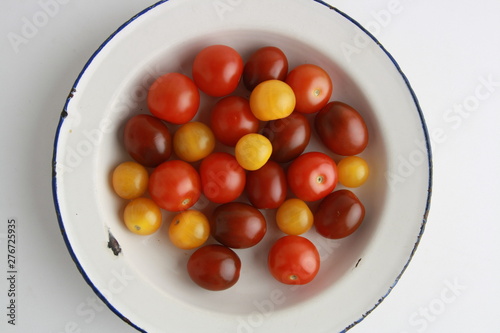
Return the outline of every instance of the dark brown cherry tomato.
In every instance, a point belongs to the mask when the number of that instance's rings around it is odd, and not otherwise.
[[[261,241],[267,230],[266,220],[262,213],[257,209],[249,204],[236,202],[231,202],[219,206],[215,209],[211,217],[211,232],[214,238],[222,244],[229,247],[239,249],[252,247]]]
[[[222,152],[218,152],[208,155],[201,163],[199,169],[203,193],[211,201],[215,203],[226,203],[235,200],[241,195],[245,188],[246,176],[246,172],[239,164],[234,156],[228,153]]]
[[[321,152],[308,152],[295,159],[290,165],[287,172],[287,178],[288,184],[292,192],[300,199],[304,201],[316,201],[321,199],[333,191],[337,184],[338,178],[337,166],[331,157]]]
[[[155,167],[169,159],[172,151],[172,137],[166,125],[159,119],[150,115],[141,114],[131,117],[127,122],[124,129],[124,145],[126,150],[132,158],[140,164],[147,167]]]
[[[298,285],[302,285],[310,282],[314,279],[318,272],[320,267],[320,258],[318,250],[310,240],[301,236],[293,235],[289,235],[278,239],[271,249],[268,256],[268,266],[269,270],[275,279],[285,284]]]
[[[271,159],[280,163],[286,163],[296,158],[301,154],[302,154],[309,142],[311,134],[311,128],[308,119],[303,115],[297,112],[293,112],[290,116],[268,122],[262,133],[265,136],[269,139],[273,147]]]
[[[315,116],[315,127],[318,134],[324,144],[334,153],[345,156],[350,156],[360,154],[366,147],[368,143],[368,130],[365,122],[361,115],[353,107],[341,102],[330,102]]]
[[[346,237],[350,235],[358,229],[364,218],[365,214],[365,210],[364,206],[354,193],[348,190],[339,190],[330,194],[323,199],[314,215],[314,224],[318,233],[327,238],[334,239],[338,239]]]
[[[243,75],[243,81],[247,89],[251,91],[260,83],[264,81],[274,79],[284,81],[288,72],[288,61],[286,55],[277,47],[268,46],[259,49],[252,54],[244,66]]]
[[[233,286],[239,280],[241,265],[241,260],[234,251],[222,245],[214,244],[210,244],[197,249],[190,257],[187,264],[187,270],[190,277],[196,284],[205,289],[213,291],[218,291],[227,289]]]
[[[277,162],[269,161],[259,169],[254,171],[249,171],[247,174],[246,189],[245,188],[249,200],[255,208],[264,209],[272,209],[277,208],[285,201],[287,192],[287,182],[285,173],[282,167]]]
[[[252,113],[249,102],[246,98],[238,96],[228,96],[219,100],[212,109],[210,120],[210,126],[216,138],[222,143],[229,146],[235,146],[238,140],[243,136],[250,133],[256,133],[259,128],[259,121]]]

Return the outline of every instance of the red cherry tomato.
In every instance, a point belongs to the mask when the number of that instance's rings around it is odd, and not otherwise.
[[[142,114],[131,117],[127,122],[124,129],[124,144],[125,148],[131,157],[140,164],[147,167],[156,167],[161,163],[169,159],[172,151],[172,137],[166,125],[158,118],[145,114]]]
[[[229,146],[235,146],[238,140],[243,136],[250,133],[256,133],[259,128],[259,121],[253,114],[248,100],[239,96],[227,96],[218,101],[213,108],[211,112],[210,122],[210,126],[216,138],[222,143]]]
[[[268,256],[268,268],[274,278],[280,282],[286,284],[299,285],[306,284],[312,281],[319,271],[320,265],[320,257],[317,249],[311,241],[304,237],[293,235],[289,235],[278,239],[271,249]]]
[[[326,154],[319,152],[309,152],[300,156],[290,164],[287,175],[288,184],[293,193],[300,199],[306,201],[313,201],[320,200],[333,191],[338,181],[337,168],[335,162]]]
[[[368,130],[365,122],[360,114],[353,107],[341,102],[330,102],[315,116],[315,127],[318,134],[324,144],[334,153],[345,156],[350,156],[360,154],[366,147],[368,143]]]
[[[219,97],[227,95],[233,92],[237,87],[243,71],[243,60],[237,51],[230,47],[225,45],[211,45],[200,51],[196,56],[193,63],[192,74],[194,81],[201,91],[205,92],[209,96]]]
[[[243,81],[247,89],[251,91],[260,83],[264,81],[274,79],[284,81],[288,72],[288,61],[286,55],[278,47],[267,46],[259,49],[252,54],[244,66],[243,75]]]
[[[264,166],[257,170],[248,172],[247,177],[246,190],[249,200],[256,208],[263,209],[272,209],[277,208],[286,200],[287,188],[286,176],[282,167],[276,162],[272,161],[268,161]]]
[[[304,113],[313,113],[318,111],[327,104],[331,96],[333,89],[333,85],[330,77],[327,72],[318,66],[310,64],[304,64],[296,67],[287,76],[286,81],[292,88],[296,96],[296,111]]]
[[[262,133],[265,136],[269,139],[273,147],[271,159],[280,163],[286,163],[296,158],[301,154],[302,154],[309,142],[311,134],[311,128],[308,119],[303,115],[297,112],[293,112],[290,116],[280,119],[268,122]]]
[[[148,92],[147,100],[148,108],[153,115],[168,122],[176,124],[183,124],[188,122],[196,115],[200,102],[200,97],[198,89],[192,80],[188,77],[179,73],[168,73],[158,78],[151,86]]]
[[[242,249],[252,247],[261,241],[266,233],[267,227],[265,218],[259,210],[248,204],[236,202],[231,202],[218,206],[212,214],[211,223],[211,232],[214,238],[222,244],[228,247]]]
[[[233,286],[239,280],[241,265],[241,260],[234,251],[224,246],[216,244],[212,244],[201,247],[192,254],[188,260],[187,267],[188,273],[190,277],[196,284],[205,289],[213,291],[218,291],[227,289]]]
[[[198,200],[201,194],[200,178],[196,170],[189,163],[179,160],[172,160],[163,163],[156,167],[150,176],[148,188],[151,198],[163,209],[174,212],[186,210],[194,205]]]
[[[354,193],[348,190],[339,190],[330,194],[323,199],[314,215],[314,224],[318,233],[327,238],[334,239],[338,239],[346,237],[350,235],[358,229],[364,218],[365,214],[365,210],[364,206]]]
[[[209,155],[201,162],[199,169],[203,193],[209,200],[215,203],[226,203],[234,200],[240,196],[244,190],[246,181],[246,175],[245,171],[238,163],[235,157],[229,153],[221,152],[217,152]]]

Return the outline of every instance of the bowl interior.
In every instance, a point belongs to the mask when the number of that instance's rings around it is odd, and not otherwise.
[[[280,47],[288,57],[291,67],[306,62],[320,65],[331,74],[333,80],[340,88],[335,90],[333,99],[353,103],[368,120],[370,133],[378,133],[380,129],[376,122],[370,121],[370,115],[374,114],[358,86],[333,62],[325,55],[303,42],[268,32],[248,31],[226,31],[224,35],[208,35],[185,41],[181,45],[171,46],[131,71],[131,76],[122,87],[121,96],[141,97],[136,99],[137,105],[127,109],[109,109],[102,115],[115,125],[116,130],[102,137],[97,154],[96,183],[101,185],[96,198],[103,208],[100,212],[102,220],[121,246],[123,259],[150,284],[167,295],[208,310],[227,313],[245,313],[253,310],[253,302],[241,302],[242,298],[254,297],[263,300],[273,289],[281,287],[267,271],[267,253],[274,240],[284,235],[275,227],[274,218],[275,210],[264,210],[270,229],[263,241],[253,248],[236,251],[242,260],[241,278],[235,287],[221,293],[204,292],[197,289],[190,280],[185,267],[188,256],[194,251],[184,251],[177,249],[168,241],[167,226],[175,214],[164,211],[165,222],[159,232],[149,237],[139,237],[131,233],[124,227],[120,213],[125,203],[115,195],[109,184],[111,171],[120,163],[131,159],[123,149],[122,132],[125,121],[131,116],[138,113],[148,113],[145,98],[148,86],[154,78],[169,72],[181,72],[190,76],[192,61],[197,52],[206,46],[214,44],[227,44],[239,51],[245,59],[259,47],[270,45]],[[326,288],[330,288],[354,266],[373,236],[380,214],[379,207],[383,207],[387,185],[376,176],[360,188],[353,190],[365,204],[368,213],[362,229],[351,237],[339,241],[323,239],[312,229],[306,236],[315,241],[323,257],[322,270],[313,284],[301,287],[301,291],[283,288],[287,302],[280,305],[279,309],[288,307],[312,298]],[[386,170],[386,154],[382,140],[372,140],[363,156],[374,170]],[[211,108],[218,99],[203,94],[200,110],[195,120],[206,122]],[[341,157],[335,156],[324,147],[315,135],[306,150],[325,152],[339,161]],[[203,197],[193,208],[200,210],[209,215],[216,206]],[[241,85],[235,95],[249,97],[249,92]],[[235,153],[232,148],[218,145],[217,150]],[[248,201],[243,195],[238,201]],[[171,126],[172,133],[177,126]],[[318,203],[311,203],[312,208]],[[224,297],[224,302],[217,301]],[[370,195],[376,192],[377,196]]]

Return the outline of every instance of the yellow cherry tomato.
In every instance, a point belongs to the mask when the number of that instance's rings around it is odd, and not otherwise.
[[[261,83],[255,87],[250,96],[250,107],[252,112],[258,120],[267,121],[284,118],[290,115],[294,110],[296,103],[295,95],[291,87],[283,81],[277,80],[268,80]]]
[[[181,126],[174,135],[173,140],[173,147],[176,155],[181,159],[187,162],[194,162],[202,159],[210,154],[215,149],[215,137],[211,129],[206,125],[200,122],[190,122]]]
[[[300,235],[308,231],[312,227],[314,220],[313,214],[306,203],[299,199],[293,198],[285,201],[278,209],[276,215],[276,222],[279,229],[283,232],[289,235]]]
[[[132,199],[137,198],[143,195],[147,189],[149,176],[145,167],[138,163],[130,161],[119,164],[114,170],[112,176],[112,185],[116,194],[122,198],[127,199]]]
[[[137,198],[129,202],[126,206],[124,212],[124,221],[127,228],[134,233],[140,235],[148,235],[152,234],[158,230],[162,223],[162,215],[161,210],[154,201],[148,198],[140,197],[142,198]]]
[[[265,136],[255,133],[250,133],[239,139],[235,147],[235,158],[242,168],[252,171],[259,169],[266,164],[270,157],[272,152],[272,144]]]
[[[341,184],[347,187],[353,188],[358,187],[365,183],[369,175],[369,167],[366,161],[362,158],[358,156],[349,156],[344,158],[339,162],[337,166],[338,172],[338,179]]]
[[[195,210],[187,210],[175,215],[171,222],[168,233],[171,241],[176,247],[187,250],[196,248],[204,244],[210,235],[210,226],[207,217],[199,211]]]

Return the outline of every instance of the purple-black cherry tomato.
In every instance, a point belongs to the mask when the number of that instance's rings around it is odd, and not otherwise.
[[[273,147],[271,158],[273,160],[280,163],[286,163],[296,158],[301,154],[302,154],[309,142],[311,134],[311,130],[309,122],[303,114],[294,111],[292,114],[285,118],[269,121],[261,133],[269,139]]]
[[[218,291],[227,289],[233,286],[239,280],[241,265],[241,261],[237,254],[229,248],[222,245],[214,244],[210,244],[197,249],[190,257],[187,264],[188,273],[193,282],[205,289],[213,291]]]
[[[277,208],[285,201],[287,192],[287,182],[286,175],[282,167],[276,162],[272,161],[268,161],[264,166],[257,170],[248,172],[247,175],[246,186],[246,190],[249,200],[255,208],[264,209],[272,209]]]
[[[259,210],[249,204],[237,202],[231,202],[225,204],[219,205],[212,214],[211,219],[211,231],[212,235],[217,241],[226,246],[239,249],[252,247],[261,241],[267,230],[267,226],[265,218]]]
[[[142,114],[131,117],[127,122],[124,129],[124,145],[126,150],[133,159],[140,164],[147,167],[155,167],[169,159],[172,151],[172,137],[166,125],[159,119],[153,116],[145,114]]]
[[[288,61],[286,55],[278,47],[267,46],[259,49],[252,54],[246,63],[243,70],[243,81],[247,89],[251,91],[260,83],[267,80],[272,80],[272,79],[284,81],[288,73]]]
[[[323,199],[314,215],[314,224],[318,233],[323,236],[330,239],[338,239],[346,237],[350,235],[358,229],[364,219],[365,213],[365,207],[354,193],[348,190],[338,190],[330,194]]]
[[[339,155],[350,156],[360,154],[366,147],[368,143],[368,130],[365,122],[360,113],[350,106],[341,102],[330,102],[315,116],[315,127],[318,134],[324,144],[333,152]]]

